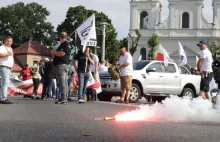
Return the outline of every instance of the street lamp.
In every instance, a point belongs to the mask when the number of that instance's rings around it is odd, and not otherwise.
[[[106,33],[105,28],[106,30],[106,25],[110,25],[108,23],[104,22],[102,22],[101,25],[103,25],[102,33],[103,37],[102,42],[102,54],[101,59],[102,61],[105,60],[105,43]]]

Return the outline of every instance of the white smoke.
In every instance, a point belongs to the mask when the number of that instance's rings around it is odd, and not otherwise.
[[[141,106],[137,109],[133,111],[129,112],[119,113],[119,114],[115,116],[116,120],[121,121],[158,121],[179,122],[197,122],[220,123],[220,105],[213,105],[213,103],[200,97],[196,98],[192,100],[188,97],[181,98],[177,96],[170,96],[170,98],[166,98],[162,103],[157,103],[150,106],[148,105],[143,105]]]

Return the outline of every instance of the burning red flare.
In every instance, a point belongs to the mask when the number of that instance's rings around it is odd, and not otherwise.
[[[140,109],[138,110],[133,110],[135,111],[121,113],[115,116],[115,120],[118,121],[142,121],[146,120],[145,121],[149,119],[149,114],[146,113],[146,111]]]

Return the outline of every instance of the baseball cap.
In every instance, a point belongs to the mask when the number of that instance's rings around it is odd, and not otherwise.
[[[207,43],[205,40],[201,40],[197,45],[198,46],[200,46],[204,44],[208,44]]]
[[[44,58],[44,61],[49,61],[49,59],[48,58]]]

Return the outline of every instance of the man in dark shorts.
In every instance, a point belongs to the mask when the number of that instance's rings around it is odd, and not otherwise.
[[[211,81],[213,77],[212,63],[213,61],[212,54],[208,48],[207,47],[207,42],[203,40],[196,45],[199,46],[201,51],[200,54],[200,58],[197,64],[197,68],[201,73],[201,78],[200,89],[200,93],[199,95],[205,99],[210,100],[211,100],[210,91],[210,86],[209,86]]]
[[[51,53],[54,57],[53,62],[54,67],[56,71],[56,81],[59,83],[61,91],[61,97],[54,103],[57,104],[66,104],[67,102],[68,85],[67,80],[67,76],[69,68],[68,64],[69,64],[70,51],[71,49],[67,40],[68,37],[66,32],[62,32],[60,35],[60,40],[61,44],[59,46],[56,50],[52,50]]]

